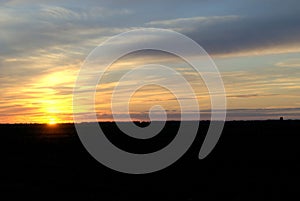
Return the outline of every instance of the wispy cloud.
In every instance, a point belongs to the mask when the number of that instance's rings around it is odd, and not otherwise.
[[[152,26],[152,25],[156,26],[160,26],[172,28],[180,28],[182,29],[183,27],[188,28],[186,27],[191,27],[196,24],[198,25],[200,24],[204,26],[205,25],[211,25],[215,23],[218,23],[228,21],[233,21],[238,19],[242,17],[234,15],[233,15],[230,15],[226,16],[199,16],[187,18],[179,18],[167,20],[151,21],[145,24]]]
[[[290,67],[295,68],[293,67],[298,68],[300,67],[300,59],[289,59],[281,62],[279,62],[274,65],[281,67]]]

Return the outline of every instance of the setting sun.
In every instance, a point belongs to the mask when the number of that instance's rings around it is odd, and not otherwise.
[[[57,123],[55,118],[51,118],[48,123],[48,125],[56,125]]]

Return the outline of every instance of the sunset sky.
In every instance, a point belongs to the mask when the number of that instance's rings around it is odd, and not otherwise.
[[[210,54],[220,71],[223,79],[227,95],[228,119],[277,119],[281,116],[293,119],[300,119],[300,2],[296,0],[225,0],[221,1],[213,0],[181,1],[177,0],[157,1],[136,1],[132,0],[114,1],[101,1],[91,0],[84,1],[0,0],[0,123],[27,123],[72,122],[72,93],[77,74],[87,55],[102,42],[114,35],[137,28],[159,28],[170,29],[186,35],[197,42]],[[112,74],[107,74],[105,82],[97,93],[100,102],[97,106],[99,113],[99,120],[110,120],[110,116],[107,110],[109,98],[107,94],[113,87],[119,72],[134,65],[155,62],[173,66],[189,75],[189,71],[187,65],[171,55],[163,54],[132,54],[115,63],[112,67]],[[157,103],[166,104],[166,108],[173,112],[175,119],[177,112],[177,104],[170,95],[152,85],[137,94],[133,103],[132,114],[134,119],[144,119],[144,108],[153,101]],[[199,101],[205,114],[209,109],[209,97],[202,84],[194,82],[195,86],[199,91]]]

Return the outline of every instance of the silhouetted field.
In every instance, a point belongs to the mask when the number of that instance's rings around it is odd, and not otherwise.
[[[292,197],[298,194],[299,190],[300,131],[300,121],[238,121],[226,122],[223,133],[216,147],[210,155],[203,160],[198,160],[198,154],[207,129],[209,122],[201,122],[199,132],[195,141],[187,153],[173,165],[161,171],[144,175],[130,175],[113,171],[100,164],[89,155],[81,143],[77,135],[73,124],[62,124],[54,126],[33,124],[29,125],[0,125],[1,170],[0,175],[0,200],[7,196],[11,200],[17,198],[21,200],[171,200],[219,200],[223,199],[236,200],[298,200]],[[173,140],[180,122],[168,122],[166,126],[161,133],[152,139],[146,140],[134,140],[121,133],[113,123],[101,123],[101,126],[110,140],[117,146],[125,150],[136,153],[144,153],[159,150]]]

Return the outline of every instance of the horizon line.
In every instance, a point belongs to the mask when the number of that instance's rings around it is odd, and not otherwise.
[[[55,123],[55,125],[62,124],[81,124],[100,123],[117,123],[115,122],[122,123],[132,123],[130,122],[137,123],[145,123],[158,122],[162,122],[160,121],[99,121],[95,122],[82,122],[78,123],[72,122],[59,122]],[[282,119],[282,120],[280,118],[276,119],[252,119],[228,120],[223,121],[225,122],[243,122],[264,121],[300,121],[300,119]],[[24,123],[20,122],[17,122],[13,123],[0,123],[0,125],[34,125],[32,124],[39,125],[51,125],[51,124],[44,122],[28,122]],[[196,122],[194,121],[203,122],[211,122],[211,120],[188,120],[184,121],[176,120],[169,120],[165,122]],[[212,122],[219,122],[222,120],[215,120]]]

